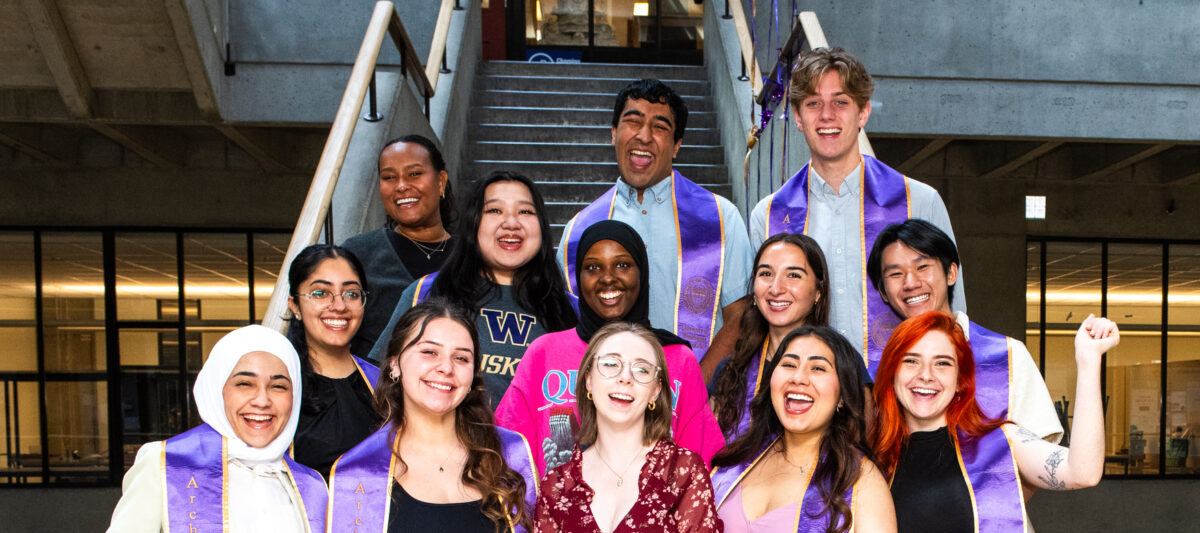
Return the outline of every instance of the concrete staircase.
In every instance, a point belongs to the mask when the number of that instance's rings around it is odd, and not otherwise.
[[[564,226],[572,216],[612,186],[619,174],[611,141],[611,120],[616,94],[632,80],[648,77],[662,79],[682,96],[690,110],[687,127],[675,166],[685,176],[728,199],[731,194],[704,67],[597,64],[559,64],[494,61],[482,63],[477,75],[464,156],[466,174],[459,179],[466,184],[494,170],[508,170],[523,174],[536,181],[545,199],[551,223],[552,244],[557,246]]]

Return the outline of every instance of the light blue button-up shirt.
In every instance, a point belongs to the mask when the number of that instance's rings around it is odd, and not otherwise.
[[[847,177],[837,192],[809,165],[809,175],[811,194],[808,210],[808,234],[820,245],[828,263],[831,298],[830,325],[849,340],[861,354],[863,347],[863,308],[862,303],[863,249],[868,255],[874,243],[861,243],[861,163]],[[909,190],[912,218],[925,219],[955,239],[946,208],[937,191],[931,186],[906,177]],[[766,239],[767,206],[774,193],[762,199],[750,213],[750,238],[756,250]],[[966,313],[964,274],[961,263],[952,301],[952,310]]]
[[[641,204],[637,199],[637,190],[619,177],[612,219],[628,223],[645,242],[650,265],[650,288],[649,299],[651,324],[657,328],[674,330],[675,306],[678,275],[678,238],[675,229],[675,215],[671,199],[673,173],[665,179],[644,190]],[[732,202],[718,195],[717,200],[724,225],[725,237],[724,264],[719,304],[722,308],[745,295],[753,255],[742,216]],[[718,311],[713,328],[713,335],[723,324],[722,314]],[[561,251],[566,244],[569,236],[565,231],[559,245]],[[563,261],[561,253],[556,255],[559,261]]]

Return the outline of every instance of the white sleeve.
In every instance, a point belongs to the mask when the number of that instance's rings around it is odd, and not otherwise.
[[[1009,419],[1021,426],[1031,430],[1044,440],[1056,444],[1062,439],[1063,429],[1053,402],[1046,386],[1025,344],[1010,337],[1011,356],[1010,361],[1011,380]]]
[[[139,450],[133,465],[123,478],[122,495],[114,510],[108,533],[158,533],[162,531],[163,515],[163,499],[160,464],[163,447],[162,440],[144,444]]]
[[[752,210],[749,217],[749,236],[752,256],[756,253],[758,249],[767,238],[766,232],[767,212],[767,207],[774,194],[773,193],[761,199]]]

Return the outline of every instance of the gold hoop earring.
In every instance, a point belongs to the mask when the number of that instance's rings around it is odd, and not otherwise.
[[[654,411],[656,406],[654,401],[650,401],[648,407],[649,411]]]
[[[588,400],[592,400],[592,394],[590,390],[588,390],[586,396]]]

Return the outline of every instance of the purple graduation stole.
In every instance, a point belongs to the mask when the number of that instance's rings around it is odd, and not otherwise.
[[[160,463],[163,474],[162,480],[165,496],[164,515],[168,530],[191,533],[228,532],[228,475],[226,439],[207,424],[201,425],[165,441]],[[312,531],[317,532],[324,529],[327,500],[326,486],[319,473],[296,462],[284,455],[285,470],[299,499],[301,510]]]
[[[976,386],[975,399],[987,417],[998,419],[1007,419],[1010,404],[1010,386],[1011,380],[1010,367],[1011,353],[1008,342],[1008,337],[991,331],[971,322],[969,326],[969,343],[974,353]]]
[[[723,275],[725,242],[724,225],[717,195],[685,178],[677,171],[673,171],[672,195],[677,243],[677,268],[675,318],[671,330],[689,342],[698,360],[702,359],[710,344],[714,333],[714,322],[718,312]],[[568,238],[565,248],[561,251],[564,271],[571,293],[578,296],[579,292],[574,271],[578,242],[583,232],[595,222],[613,218],[617,187],[613,186],[598,199],[587,206],[574,217],[565,229]]]
[[[971,437],[959,432],[954,439],[959,462],[968,486],[972,502],[977,531],[981,533],[1002,532],[1022,532],[1026,530],[1026,514],[1020,480],[1008,438],[1001,427],[979,437]]]
[[[802,500],[797,508],[794,524],[796,533],[826,533],[828,526],[828,517],[819,487],[812,483],[812,475],[818,463],[814,462],[808,470],[805,490]],[[733,466],[716,469],[711,476],[717,509],[722,504],[744,477],[765,455],[779,438],[776,438],[752,461]],[[855,484],[843,494],[847,502],[853,503]]]
[[[356,356],[352,356],[356,365],[359,374],[363,378],[372,394],[374,393],[374,388],[379,379],[380,372],[379,368],[367,361]]]
[[[426,300],[430,295],[433,285],[433,283],[439,272],[433,272],[416,280],[417,288],[413,294],[412,307]],[[577,317],[579,313],[578,297],[568,291],[567,296],[569,302]]]
[[[732,442],[733,439],[743,434],[749,428],[751,415],[750,410],[750,404],[756,395],[761,384],[760,378],[768,356],[767,351],[770,339],[768,335],[764,340],[763,346],[759,354],[752,358],[747,369],[747,376],[746,395],[743,406],[742,415],[733,435],[728,436],[728,441]]]
[[[392,432],[390,425],[384,427],[344,454],[336,461],[331,469],[328,532],[362,533],[367,532],[386,533],[390,516],[391,492],[395,471],[398,460],[392,451],[398,444],[399,435]],[[531,517],[536,500],[537,480],[533,473],[533,462],[530,449],[522,435],[497,427],[501,445],[501,453],[508,465],[524,478],[526,484],[525,505],[527,515]],[[509,530],[518,533],[525,533],[525,527],[515,526],[510,519]]]
[[[901,222],[911,217],[910,199],[907,181],[903,175],[871,156],[862,155],[862,193],[860,197],[860,211],[862,218],[860,229],[861,241],[860,258],[864,316],[863,334],[864,359],[873,378],[876,372],[879,355],[899,320],[870,283],[866,270],[868,255],[879,233],[889,224]],[[808,176],[809,164],[807,164],[776,191],[768,203],[766,235],[769,237],[779,233],[808,233],[808,206],[810,190]]]

